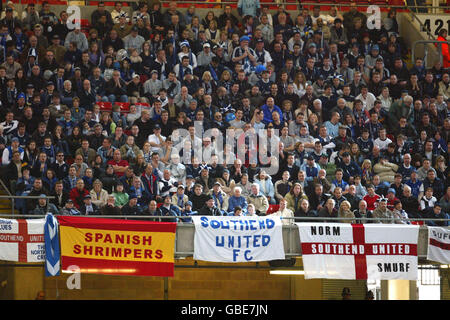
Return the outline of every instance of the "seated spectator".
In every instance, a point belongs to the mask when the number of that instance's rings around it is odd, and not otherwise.
[[[230,214],[234,211],[234,207],[237,206],[241,207],[241,208],[245,213],[248,205],[248,202],[246,198],[242,195],[242,189],[239,187],[234,187],[233,191],[233,195],[229,197],[228,202],[228,214]],[[252,193],[254,188],[252,184]],[[259,191],[255,195],[259,195]],[[267,207],[268,209],[268,204]]]
[[[80,211],[74,206],[74,202],[70,199],[68,199],[65,205],[61,210],[61,215],[80,215]]]
[[[128,203],[121,208],[121,213],[124,215],[134,216],[138,215],[142,215],[143,211],[143,209],[139,203],[138,202],[138,198],[136,194],[132,192],[129,196],[129,200]]]
[[[181,216],[181,212],[176,205],[172,205],[171,197],[172,196],[168,195],[164,197],[163,198],[163,204],[159,207],[160,213],[161,211],[161,216],[167,217],[172,216]],[[175,222],[178,220],[175,218],[173,219],[163,219],[164,222]]]
[[[83,202],[79,209],[81,215],[96,215],[100,214],[100,211],[98,206],[92,202],[92,199],[90,195],[89,194],[84,197]]]
[[[219,209],[215,206],[214,199],[213,200],[212,196],[206,196],[205,200],[206,200],[202,206],[198,211],[198,215],[203,216],[222,216],[222,214]],[[234,213],[234,208],[233,206],[233,211],[230,211]]]
[[[283,225],[290,225],[294,224],[294,219],[291,219],[294,217],[294,213],[291,209],[287,208],[287,202],[284,198],[280,201],[280,205],[279,210],[269,215],[270,216],[274,216],[281,217],[281,221]]]
[[[107,200],[106,205],[104,205],[100,210],[100,215],[109,216],[120,215],[121,213],[120,207],[116,206],[115,201],[115,197],[112,193],[110,196],[109,194]]]
[[[375,223],[381,223],[385,224],[394,223],[394,215],[392,211],[387,208],[387,199],[383,197],[377,200],[377,206],[373,211],[373,218],[375,219]]]
[[[400,200],[395,200],[394,204],[394,208],[393,210],[395,222],[397,224],[411,224],[407,212],[402,208],[402,204]]]
[[[447,221],[431,220],[426,220],[426,224],[429,226],[438,226],[442,227],[449,226],[450,224],[448,220],[449,218],[450,220],[450,216],[449,214],[442,211],[442,208],[439,203],[436,203],[435,206],[426,210],[422,214],[424,218],[435,219],[443,219],[441,220],[447,219]]]
[[[215,182],[211,191],[210,190],[210,194],[214,200],[215,204],[216,207],[221,211],[223,215],[226,215],[228,211],[228,195],[223,191],[222,191],[220,182]]]
[[[255,183],[259,185],[259,189],[262,195],[265,196],[269,204],[276,204],[275,194],[274,187],[272,180],[270,176],[266,174],[265,170],[261,170],[259,174],[255,177],[254,182]]]
[[[70,190],[70,195],[69,193],[70,198],[73,202],[75,207],[79,210],[80,208],[84,203],[83,201],[85,196],[89,195],[89,191],[85,188],[85,185],[83,179],[79,178],[76,180],[76,184],[75,187]]]
[[[324,206],[318,212],[317,216],[323,218],[334,218],[338,217],[338,209],[336,209],[334,200],[330,198],[330,199],[327,200]],[[334,222],[337,220],[327,220],[325,219],[322,221],[327,222]]]
[[[39,215],[44,216],[48,213],[50,213],[54,215],[58,215],[59,211],[53,203],[47,203],[47,199],[45,194],[41,194],[37,204],[35,208],[30,213],[34,215]]]
[[[433,195],[433,188],[429,187],[427,188],[426,188],[424,196],[421,198],[420,203],[420,209],[423,211],[429,208],[432,208],[436,204],[438,200]]]
[[[269,203],[267,198],[260,190],[260,186],[261,185],[256,182],[254,182],[251,188],[251,192],[247,199],[247,202],[252,204],[255,206],[256,214],[261,216],[266,215],[266,213],[269,207]]]
[[[288,208],[293,211],[294,215],[297,215],[298,210],[300,210],[300,207],[301,199],[305,199],[308,200],[308,196],[307,195],[303,193],[303,189],[301,185],[298,183],[294,183],[293,186],[290,191],[286,194],[285,198],[287,202],[287,208]]]
[[[367,209],[367,203],[365,200],[361,200],[358,205],[358,209],[354,210],[353,213],[355,217],[356,219],[357,217],[357,223],[365,224],[366,223],[371,223],[372,215],[372,211]]]
[[[100,209],[106,204],[108,196],[108,192],[107,191],[103,189],[103,185],[101,181],[97,179],[93,182],[92,186],[92,190],[90,192],[91,200],[94,205]]]
[[[355,219],[352,220],[347,218],[355,218],[355,216],[351,209],[350,203],[347,201],[343,201],[339,207],[338,213],[338,217],[342,218],[346,218],[339,222],[344,223],[356,223],[356,219]]]

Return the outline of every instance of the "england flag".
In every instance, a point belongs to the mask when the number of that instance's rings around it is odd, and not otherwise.
[[[417,248],[419,226],[411,225],[364,224],[298,223],[302,252],[302,257],[306,279],[320,278],[335,279],[353,279],[360,280],[371,279],[390,280],[394,279],[417,280],[417,267],[418,263]]]

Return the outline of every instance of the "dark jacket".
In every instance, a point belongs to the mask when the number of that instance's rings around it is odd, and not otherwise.
[[[91,213],[88,214],[90,215],[100,215],[100,210],[97,205],[94,204],[94,203],[90,203],[92,204],[93,212]],[[87,209],[85,204],[83,202],[83,206],[82,204],[79,209],[81,215],[87,215],[86,211]]]
[[[127,204],[122,207],[121,212],[124,215],[142,215],[143,211],[143,208],[139,205],[138,205],[131,207],[128,202]]]
[[[216,207],[215,206],[211,208],[207,207],[206,203],[198,212],[198,215],[201,216],[222,216],[222,215],[219,209]]]
[[[100,215],[106,215],[104,216],[113,215],[120,215],[121,213],[121,209],[118,207],[114,206],[114,207],[107,204],[108,205],[103,206],[100,210]]]

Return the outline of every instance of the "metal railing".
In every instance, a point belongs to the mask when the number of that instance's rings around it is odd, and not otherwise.
[[[410,218],[406,219],[390,218],[362,218],[328,217],[282,217],[282,219],[290,220],[294,220],[294,222],[306,222],[303,220],[318,221],[316,222],[341,221],[345,221],[362,220],[367,221],[370,223],[381,221],[401,221],[405,220],[412,221],[446,221],[450,222],[450,219],[436,218]],[[199,216],[201,215],[179,216],[170,216],[148,215],[79,215],[88,218],[97,218],[120,219],[154,219],[171,220],[175,219],[182,220],[191,218],[195,216]],[[0,217],[6,218],[8,217],[15,218],[19,217],[45,218],[45,215],[21,214],[0,214]],[[29,198],[38,199],[42,197],[36,196],[29,197],[23,196],[17,196],[17,198]],[[271,214],[263,216],[254,216],[257,217],[270,217]],[[181,224],[193,224],[189,221],[188,223],[181,221]],[[49,196],[48,199],[52,199],[55,197]],[[4,198],[8,196],[0,196],[0,198]],[[56,216],[66,216],[61,214]],[[213,217],[222,217],[220,216],[210,216]],[[248,215],[243,217],[249,217]]]
[[[174,254],[176,259],[193,256],[194,250],[195,224],[191,223],[177,223],[175,239],[175,250]],[[299,230],[296,224],[282,225],[282,234],[285,253],[286,260],[303,255],[302,254],[301,242],[299,236]],[[427,226],[419,226],[418,253],[418,257],[425,260],[427,256],[428,230]],[[138,219],[142,220],[147,219],[158,219],[162,220],[175,218],[170,216],[126,216],[122,215],[118,216],[97,216],[87,216],[85,217],[100,218],[105,218],[134,219]],[[289,219],[298,220],[320,220],[324,218],[317,218],[311,217],[308,219],[295,217]],[[23,215],[22,217],[44,218],[44,215]],[[327,220],[339,220],[356,219],[351,218],[325,218]],[[435,220],[449,220],[447,219],[432,219]],[[0,215],[0,219],[2,217],[9,215]]]
[[[11,195],[11,194],[7,188],[6,189],[3,182],[0,178],[1,183],[5,189],[7,191],[8,195],[0,195],[0,199],[10,199],[11,201],[11,214],[13,217],[22,216],[20,217],[26,216],[30,216],[37,217],[37,215],[31,215],[15,214],[15,199],[38,199],[45,198],[47,201],[47,210],[48,208],[49,200],[56,198],[52,196],[47,196],[43,197],[39,196],[15,196]]]
[[[411,6],[408,6],[406,0],[405,1],[405,6],[408,10],[408,12],[411,16],[412,17],[412,21],[416,20],[418,23],[420,27],[420,31],[426,32],[428,37],[428,39],[435,40],[435,38],[434,36],[429,29],[425,27],[425,26],[419,18],[417,17],[416,12],[418,12],[417,8],[418,9],[419,8],[417,5],[413,7],[416,10],[410,10]]]
[[[14,215],[14,206],[15,208],[14,198],[11,197],[13,197],[9,189],[5,184],[3,181],[3,179],[0,179],[0,183],[2,187],[7,193],[11,200],[12,215],[13,213]]]
[[[428,49],[427,44],[437,44],[437,50],[438,52],[441,65],[443,64],[442,44],[446,43],[444,44],[450,45],[450,41],[427,40],[418,40],[420,41],[415,41],[412,46],[412,50],[411,53],[412,57],[412,61],[414,62],[416,57],[415,55],[416,51],[416,46],[423,43],[425,52],[423,58],[425,68],[426,66],[426,61],[428,54]]]

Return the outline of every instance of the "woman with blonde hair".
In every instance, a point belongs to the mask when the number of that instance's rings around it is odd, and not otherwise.
[[[446,162],[444,156],[441,155],[436,158],[435,171],[436,169],[436,177],[440,179],[442,181],[447,181],[449,174],[448,166],[446,166]]]
[[[211,72],[207,71],[205,71],[202,76],[201,80],[201,86],[204,90],[204,94],[207,95],[212,95],[215,93],[217,85],[215,81],[212,77]]]
[[[365,159],[362,163],[361,167],[362,171],[362,175],[361,177],[363,185],[367,185],[371,184],[372,179],[374,174],[373,172],[372,165],[371,161],[369,159]]]
[[[233,84],[232,77],[230,71],[226,70],[225,69],[222,73],[219,81],[218,84],[219,88],[221,86],[225,88],[229,92],[230,92],[232,84]]]
[[[319,120],[316,113],[311,113],[308,118],[308,121],[309,131],[312,136],[317,137],[319,134]]]
[[[99,122],[102,126],[104,130],[103,131],[104,135],[106,132],[106,136],[109,136],[115,132],[116,124],[112,120],[109,112],[105,111],[106,112],[102,112],[100,120],[100,122]]]
[[[295,117],[297,117],[297,114],[301,112],[304,116],[304,119],[308,119],[313,112],[308,108],[308,104],[305,100],[301,100],[298,105],[294,112],[295,113]]]
[[[93,204],[100,208],[107,204],[106,203],[108,198],[108,192],[104,189],[103,188],[103,183],[98,179],[96,179],[93,183],[93,187],[91,191],[90,192],[91,199]]]
[[[350,147],[350,152],[351,160],[355,161],[358,165],[361,165],[364,159],[360,152],[359,145],[356,143],[352,143]]]
[[[285,198],[287,202],[287,207],[293,211],[295,216],[299,209],[300,209],[301,201],[303,199],[309,200],[307,195],[303,193],[303,189],[300,183],[294,183],[294,184],[290,191],[286,194]]]
[[[344,200],[341,204],[338,211],[338,217],[343,218],[355,218],[355,217],[354,213],[350,210],[352,208],[351,207],[350,203],[346,200]],[[347,219],[339,221],[339,222],[344,223],[356,223],[356,220],[352,220]]]
[[[213,20],[209,22],[209,25],[205,32],[206,39],[214,43],[215,44],[219,43],[220,39],[220,30],[217,29],[217,22],[214,20]]]
[[[295,92],[299,97],[302,97],[306,92],[306,78],[303,72],[297,72],[293,81]]]

